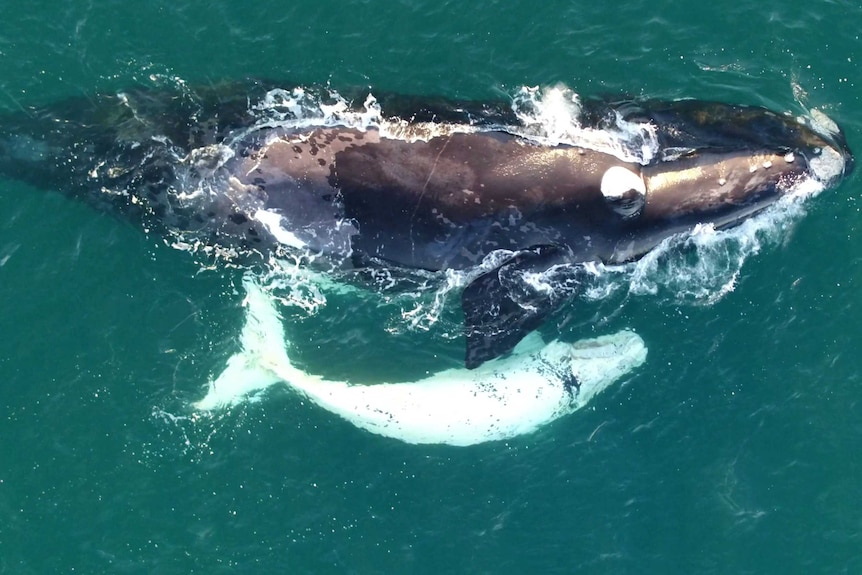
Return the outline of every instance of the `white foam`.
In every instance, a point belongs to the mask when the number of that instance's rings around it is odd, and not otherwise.
[[[513,110],[524,126],[514,126],[507,128],[511,132],[547,145],[566,144],[590,149],[614,155],[625,161],[646,164],[654,158],[659,149],[654,125],[641,122],[627,122],[617,115],[612,125],[602,129],[582,126],[582,107],[579,96],[566,86],[558,85],[553,87],[522,87],[513,98]]]
[[[627,277],[629,291],[636,295],[659,296],[659,300],[681,303],[711,304],[733,291],[746,261],[767,246],[778,244],[787,234],[787,230],[805,214],[805,199],[822,191],[825,186],[814,178],[806,178],[796,184],[790,192],[764,211],[729,229],[717,230],[710,224],[700,225],[690,232],[675,235],[665,240],[639,260],[622,266]],[[620,281],[619,273],[607,276],[607,281]]]
[[[353,106],[336,91],[328,91],[324,94],[318,94],[300,87],[291,90],[277,89],[271,90],[258,102],[251,106],[251,111],[261,116],[253,126],[243,131],[238,131],[233,137],[234,141],[240,140],[249,134],[263,129],[280,128],[291,130],[325,127],[341,126],[360,130],[377,129],[382,136],[407,141],[428,140],[438,136],[476,131],[472,126],[457,124],[409,122],[404,119],[391,119],[383,117],[381,107],[372,93],[367,94],[361,106]]]
[[[246,321],[240,341],[242,350],[230,358],[224,372],[211,383],[206,397],[194,406],[201,410],[213,410],[255,397],[255,393],[281,381],[317,405],[365,430],[410,443],[434,443],[468,445],[510,438],[530,432],[585,405],[599,392],[643,363],[647,352],[640,337],[629,331],[573,343],[557,341],[542,346],[535,335],[513,355],[485,363],[475,370],[449,369],[412,382],[361,385],[356,382],[328,380],[298,368],[289,359],[283,327],[271,297],[251,278],[246,278]]]
[[[658,149],[654,126],[647,123],[627,122],[618,117],[609,129],[596,129],[582,126],[580,97],[573,91],[562,85],[551,87],[523,87],[513,95],[512,108],[522,125],[473,126],[468,124],[428,123],[409,122],[405,119],[387,118],[373,94],[368,93],[361,106],[355,106],[333,89],[322,93],[299,87],[291,90],[277,89],[271,90],[258,102],[252,104],[250,110],[260,117],[253,126],[233,134],[232,141],[241,140],[251,133],[270,128],[282,128],[290,130],[320,127],[342,126],[362,130],[377,129],[382,136],[407,141],[428,140],[435,137],[486,130],[502,130],[547,145],[565,144],[587,148],[615,155],[626,161],[647,163],[654,157]]]

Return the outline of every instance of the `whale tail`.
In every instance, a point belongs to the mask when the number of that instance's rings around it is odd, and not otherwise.
[[[246,308],[246,320],[240,336],[241,350],[230,357],[224,370],[215,380],[210,381],[207,395],[201,400],[195,403],[194,408],[202,410],[210,410],[229,406],[251,396],[289,377],[293,368],[286,349],[285,336],[281,319],[268,295],[249,276],[242,281],[247,295],[242,303]]]

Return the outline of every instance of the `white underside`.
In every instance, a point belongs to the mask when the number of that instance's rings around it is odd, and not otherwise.
[[[412,443],[432,443],[467,445],[508,438],[531,432],[545,424],[582,407],[595,395],[642,363],[647,351],[640,337],[630,331],[572,343],[557,341],[542,345],[534,339],[509,356],[488,362],[473,371],[463,368],[449,369],[412,382],[363,384],[358,382],[332,381],[306,372],[292,364],[288,356],[282,322],[271,298],[253,279],[246,279],[246,321],[241,338],[242,351],[231,357],[225,370],[211,383],[206,397],[194,405],[201,410],[218,409],[252,397],[255,393],[276,383],[284,383],[317,405],[370,432]]]

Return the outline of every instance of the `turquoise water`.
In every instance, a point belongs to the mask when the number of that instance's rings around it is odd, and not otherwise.
[[[858,345],[862,338],[859,172],[840,187],[810,201],[807,214],[744,263],[734,291],[711,305],[643,294],[587,313],[615,313],[613,324],[635,328],[651,350],[645,366],[577,413],[524,438],[466,448],[412,446],[367,434],[281,390],[213,417],[195,417],[188,407],[233,351],[242,316],[239,271],[202,269],[187,256],[125,223],[61,196],[0,180],[0,573],[858,573],[862,568],[862,386]],[[851,2],[660,3],[363,2],[121,2],[114,0],[76,0],[62,4],[40,1],[5,8],[0,24],[0,106],[6,109],[134,85],[193,84],[250,76],[313,84],[370,85],[387,90],[465,98],[494,98],[525,85],[565,84],[582,94],[710,98],[793,111],[819,107],[845,128],[851,148],[862,151],[859,69],[861,7]],[[388,336],[373,310],[356,310],[349,299],[335,299],[315,322],[295,318],[307,365],[333,373],[404,374],[458,364],[462,343],[446,328]],[[568,315],[583,324],[576,301]]]

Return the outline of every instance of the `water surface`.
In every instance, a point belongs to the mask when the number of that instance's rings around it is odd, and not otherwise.
[[[242,316],[239,271],[201,269],[192,259],[117,219],[55,194],[10,181],[0,181],[0,573],[688,573],[859,572],[862,567],[862,481],[859,341],[862,336],[859,177],[809,202],[808,213],[747,259],[731,293],[711,304],[648,293],[613,303],[613,323],[637,329],[651,350],[646,365],[584,410],[518,440],[466,448],[410,446],[364,433],[282,390],[214,417],[194,417],[188,407],[233,351]],[[862,8],[852,2],[629,2],[617,5],[587,2],[278,2],[73,0],[62,4],[41,0],[7,7],[0,22],[0,106],[7,109],[137,85],[197,84],[250,76],[319,85],[354,86],[464,98],[497,98],[523,86],[565,84],[582,94],[707,98],[761,105],[797,114],[819,107],[845,128],[851,148],[862,150],[862,110],[858,80]],[[350,300],[333,299],[317,322],[295,322],[307,364],[336,373],[409,374],[418,366],[455,365],[462,343],[441,329],[388,335],[373,310],[357,313]],[[609,309],[574,301],[564,335],[589,322],[576,307],[603,314]]]

